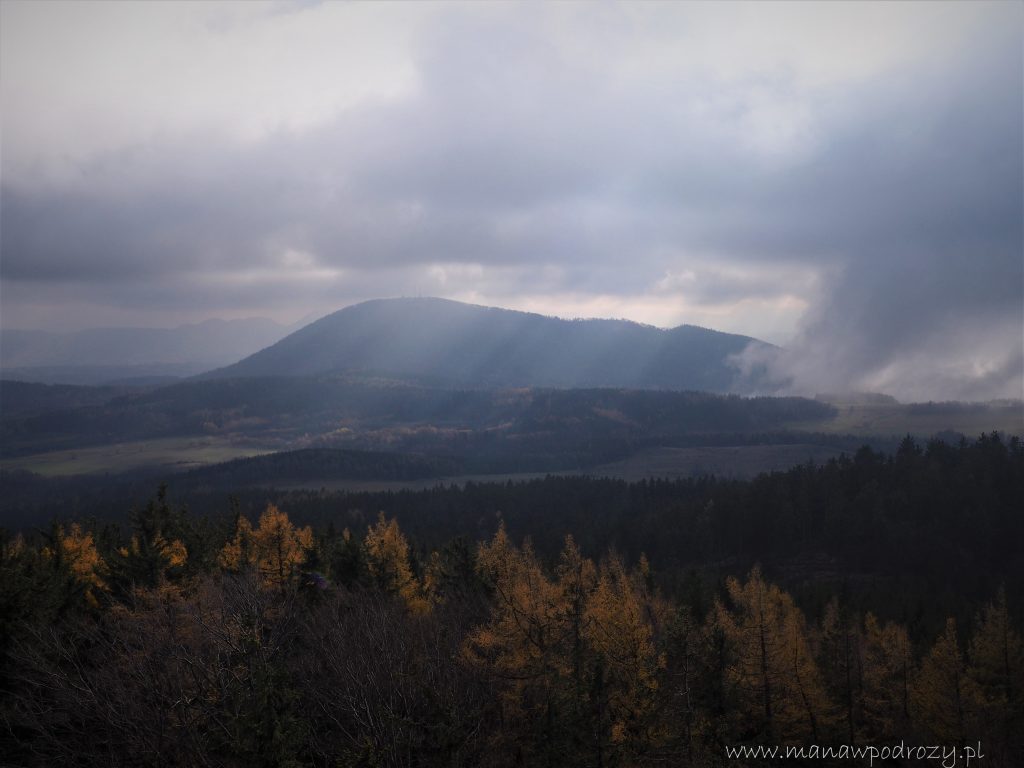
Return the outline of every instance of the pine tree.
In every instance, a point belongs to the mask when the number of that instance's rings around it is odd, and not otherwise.
[[[841,709],[848,743],[852,744],[856,742],[862,708],[863,684],[863,639],[857,618],[851,614],[845,602],[840,602],[839,597],[833,597],[827,605],[821,626],[819,654],[822,672],[828,687]]]
[[[189,560],[187,548],[183,541],[187,528],[184,511],[172,508],[168,502],[166,485],[161,485],[156,498],[149,501],[145,507],[130,514],[132,534],[129,544],[118,548],[118,556],[112,563],[115,578],[126,592],[134,588],[149,588],[166,586],[168,582],[181,579]]]

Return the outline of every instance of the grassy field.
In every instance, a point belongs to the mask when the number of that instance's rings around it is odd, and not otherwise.
[[[963,403],[938,403],[916,404],[886,403],[854,403],[834,402],[839,413],[833,418],[816,422],[803,422],[791,425],[795,430],[841,434],[889,436],[911,434],[920,438],[926,438],[943,431],[955,431],[972,438],[993,431],[1002,431],[1013,435],[1024,436],[1024,406],[1020,403],[975,404]]]
[[[183,438],[167,438],[39,453],[0,461],[0,468],[9,470],[16,469],[27,470],[45,476],[59,476],[93,474],[115,474],[137,469],[166,467],[182,471],[196,467],[269,452],[266,448],[250,445],[242,445],[222,438],[210,437],[187,437]]]

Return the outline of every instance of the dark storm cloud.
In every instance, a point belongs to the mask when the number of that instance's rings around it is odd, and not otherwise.
[[[836,144],[819,167],[807,170],[794,186],[804,194],[782,202],[787,213],[774,221],[795,223],[801,210],[816,220],[809,242],[781,231],[765,233],[761,244],[787,254],[802,245],[830,252],[838,268],[822,298],[805,317],[800,334],[777,364],[781,376],[791,376],[798,388],[840,389],[852,382],[867,387],[892,388],[915,397],[967,397],[990,393],[1021,397],[1021,351],[1024,346],[1024,270],[1022,168],[1022,102],[1020,45],[982,51],[970,69],[946,71],[938,82],[921,79],[917,90],[902,82],[881,87],[880,109]]]
[[[782,383],[799,391],[876,386],[915,396],[1019,395],[1022,310],[1022,67],[1019,31],[986,29],[988,37],[953,53],[848,82],[804,86],[784,71],[742,81],[731,90],[713,78],[661,68],[644,77],[618,77],[565,54],[526,14],[498,18],[461,12],[449,14],[419,45],[417,91],[403,99],[352,108],[312,130],[278,132],[246,144],[207,134],[108,153],[79,167],[76,181],[60,186],[3,182],[1,275],[7,300],[70,291],[89,302],[204,310],[342,303],[382,295],[476,291],[493,297],[531,294],[674,295],[694,306],[794,296],[809,305],[795,338],[781,358],[768,361]],[[920,375],[934,355],[933,375]]]

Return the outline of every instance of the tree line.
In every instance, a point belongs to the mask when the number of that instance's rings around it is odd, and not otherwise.
[[[679,590],[647,555],[586,549],[570,534],[548,556],[502,522],[479,542],[458,536],[436,546],[421,546],[384,512],[359,527],[301,526],[274,503],[249,516],[237,505],[222,518],[198,517],[171,503],[164,490],[132,514],[126,527],[55,522],[44,534],[6,536],[0,549],[0,752],[13,764],[278,766],[282,765],[555,766],[726,765],[725,745],[909,742],[960,745],[982,742],[988,765],[1011,766],[1024,747],[1024,648],[1014,606],[1001,588],[977,603],[969,622],[948,618],[931,636],[915,641],[905,624],[862,610],[838,588],[815,617],[757,566],[717,581],[701,594]]]

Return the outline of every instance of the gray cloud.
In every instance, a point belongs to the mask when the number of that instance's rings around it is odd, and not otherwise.
[[[846,75],[814,78],[815,63],[749,69],[725,77],[684,57],[647,61],[643,42],[676,57],[658,31],[617,10],[574,31],[591,44],[621,55],[604,62],[557,27],[564,19],[512,10],[487,11],[455,6],[424,23],[412,48],[417,87],[399,98],[361,101],[302,131],[283,128],[249,140],[201,128],[92,153],[58,183],[36,182],[22,170],[4,175],[0,216],[5,324],[19,324],[50,305],[87,317],[99,307],[205,316],[230,312],[299,314],[382,295],[441,294],[558,311],[565,296],[623,307],[664,306],[674,322],[694,321],[758,335],[779,318],[800,316],[780,357],[769,361],[781,384],[795,391],[878,387],[912,397],[1020,396],[1024,281],[1021,234],[1022,88],[1019,8],[989,7],[958,44],[901,59],[895,44],[875,69],[814,54]],[[665,19],[685,50],[686,26],[672,11]],[[4,144],[4,164],[23,169],[18,146]],[[745,317],[751,328],[729,327],[729,317]],[[922,6],[921,17],[949,12]]]

